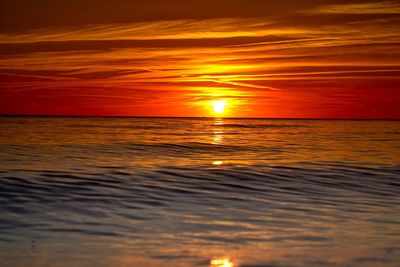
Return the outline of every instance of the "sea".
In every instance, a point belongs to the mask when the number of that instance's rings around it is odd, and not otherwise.
[[[0,267],[24,266],[43,267],[97,266],[180,267],[234,267],[385,266],[400,267],[400,120],[333,120],[198,118],[71,117],[44,117],[2,116],[0,120]]]

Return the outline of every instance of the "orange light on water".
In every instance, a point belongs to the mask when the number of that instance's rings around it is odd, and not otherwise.
[[[211,259],[210,266],[211,267],[234,267],[234,265],[233,261],[228,258],[219,258],[215,259]]]

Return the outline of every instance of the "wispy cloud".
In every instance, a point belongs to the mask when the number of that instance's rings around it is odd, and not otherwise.
[[[311,12],[320,13],[344,14],[400,14],[400,3],[393,1],[378,1],[374,2],[356,3],[340,4],[336,4],[324,5],[316,8]]]
[[[259,19],[250,19],[225,18],[221,19],[199,20],[158,21],[137,23],[109,24],[81,27],[48,28],[35,30],[22,34],[9,33],[0,35],[0,39],[1,43],[27,43],[57,41],[70,41],[123,40],[160,40],[167,39],[171,40],[180,39],[226,38],[241,37],[257,37],[271,35],[283,35],[306,34],[312,33],[313,29],[303,29],[294,27],[286,28],[274,28],[268,26],[269,22]]]

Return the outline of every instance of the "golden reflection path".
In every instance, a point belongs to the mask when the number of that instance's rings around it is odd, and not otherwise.
[[[210,263],[210,267],[235,267],[234,263],[231,259],[227,258],[213,258],[215,259],[211,259]]]
[[[224,127],[224,120],[221,118],[215,118],[215,120],[213,124],[213,130],[212,128],[213,134],[212,144],[220,144],[223,142],[224,134],[223,125]]]

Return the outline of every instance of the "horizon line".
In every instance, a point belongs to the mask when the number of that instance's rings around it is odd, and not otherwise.
[[[0,117],[38,117],[61,118],[161,118],[190,119],[258,119],[281,120],[375,120],[396,121],[400,120],[400,118],[347,118],[334,118],[314,117],[292,117],[288,118],[284,117],[235,117],[213,116],[156,116],[134,115],[76,115],[72,114],[68,115],[50,114],[0,114]]]

